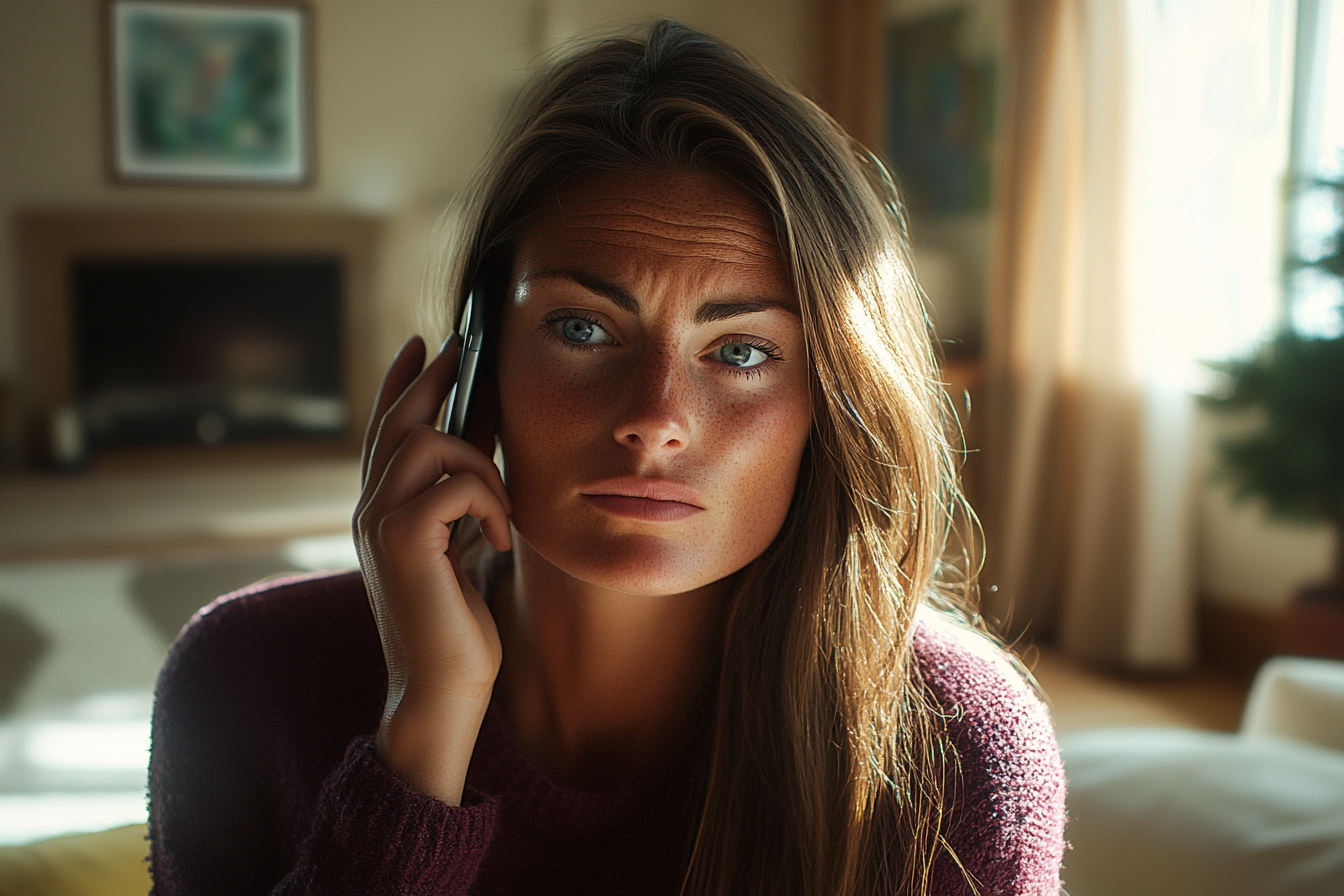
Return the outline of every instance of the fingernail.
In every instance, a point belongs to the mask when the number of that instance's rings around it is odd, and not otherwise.
[[[455,332],[448,336],[448,337],[443,343],[440,350],[440,354],[448,350],[452,346],[454,346],[459,338],[458,334]]]

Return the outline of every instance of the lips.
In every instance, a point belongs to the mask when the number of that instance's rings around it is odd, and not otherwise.
[[[704,499],[693,488],[668,480],[633,477],[619,477],[589,484],[581,489],[581,494],[591,503],[603,510],[619,516],[657,522],[671,522],[687,518],[704,510]]]

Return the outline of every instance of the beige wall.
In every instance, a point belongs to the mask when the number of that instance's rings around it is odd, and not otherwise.
[[[380,355],[386,358],[421,322],[418,308],[432,226],[485,151],[506,105],[546,45],[578,34],[668,15],[712,32],[740,46],[798,84],[805,64],[804,0],[318,0],[314,0],[317,180],[311,188],[298,191],[113,185],[106,177],[102,138],[100,0],[0,0],[0,217],[6,232],[0,243],[0,383],[18,384],[23,364],[11,219],[17,209],[54,206],[322,209],[356,210],[386,217],[389,227],[378,284]]]
[[[666,15],[709,30],[744,48],[801,86],[806,66],[805,0],[433,0],[315,0],[318,181],[303,191],[163,188],[117,185],[106,180],[102,144],[100,0],[0,0],[0,217],[6,232],[0,243],[0,382],[15,384],[21,373],[21,355],[12,234],[8,228],[16,208],[66,205],[91,206],[353,209],[385,216],[389,225],[378,289],[380,354],[386,358],[409,332],[424,326],[419,303],[433,224],[484,152],[507,101],[546,45],[588,30]],[[1237,604],[1271,610],[1283,605],[1298,582],[1325,571],[1329,537],[1323,530],[1262,523],[1254,506],[1230,508],[1225,488],[1204,488],[1199,506],[1200,582],[1202,589]],[[893,11],[909,13],[920,4],[904,0]]]

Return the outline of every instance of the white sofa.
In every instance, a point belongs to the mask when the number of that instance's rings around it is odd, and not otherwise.
[[[1344,896],[1344,661],[1275,657],[1262,668],[1252,687],[1240,732],[1233,734],[1162,728],[1097,729],[1062,736],[1061,748],[1069,781],[1067,837],[1073,849],[1066,854],[1064,880],[1071,896]]]

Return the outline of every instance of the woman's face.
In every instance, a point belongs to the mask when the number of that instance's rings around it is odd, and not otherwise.
[[[562,573],[603,588],[634,594],[677,594],[716,582],[757,558],[778,534],[789,507],[811,421],[805,351],[798,305],[766,214],[743,191],[719,175],[642,171],[594,176],[569,185],[541,207],[518,245],[499,345],[500,436],[514,510],[512,521],[525,546]]]

